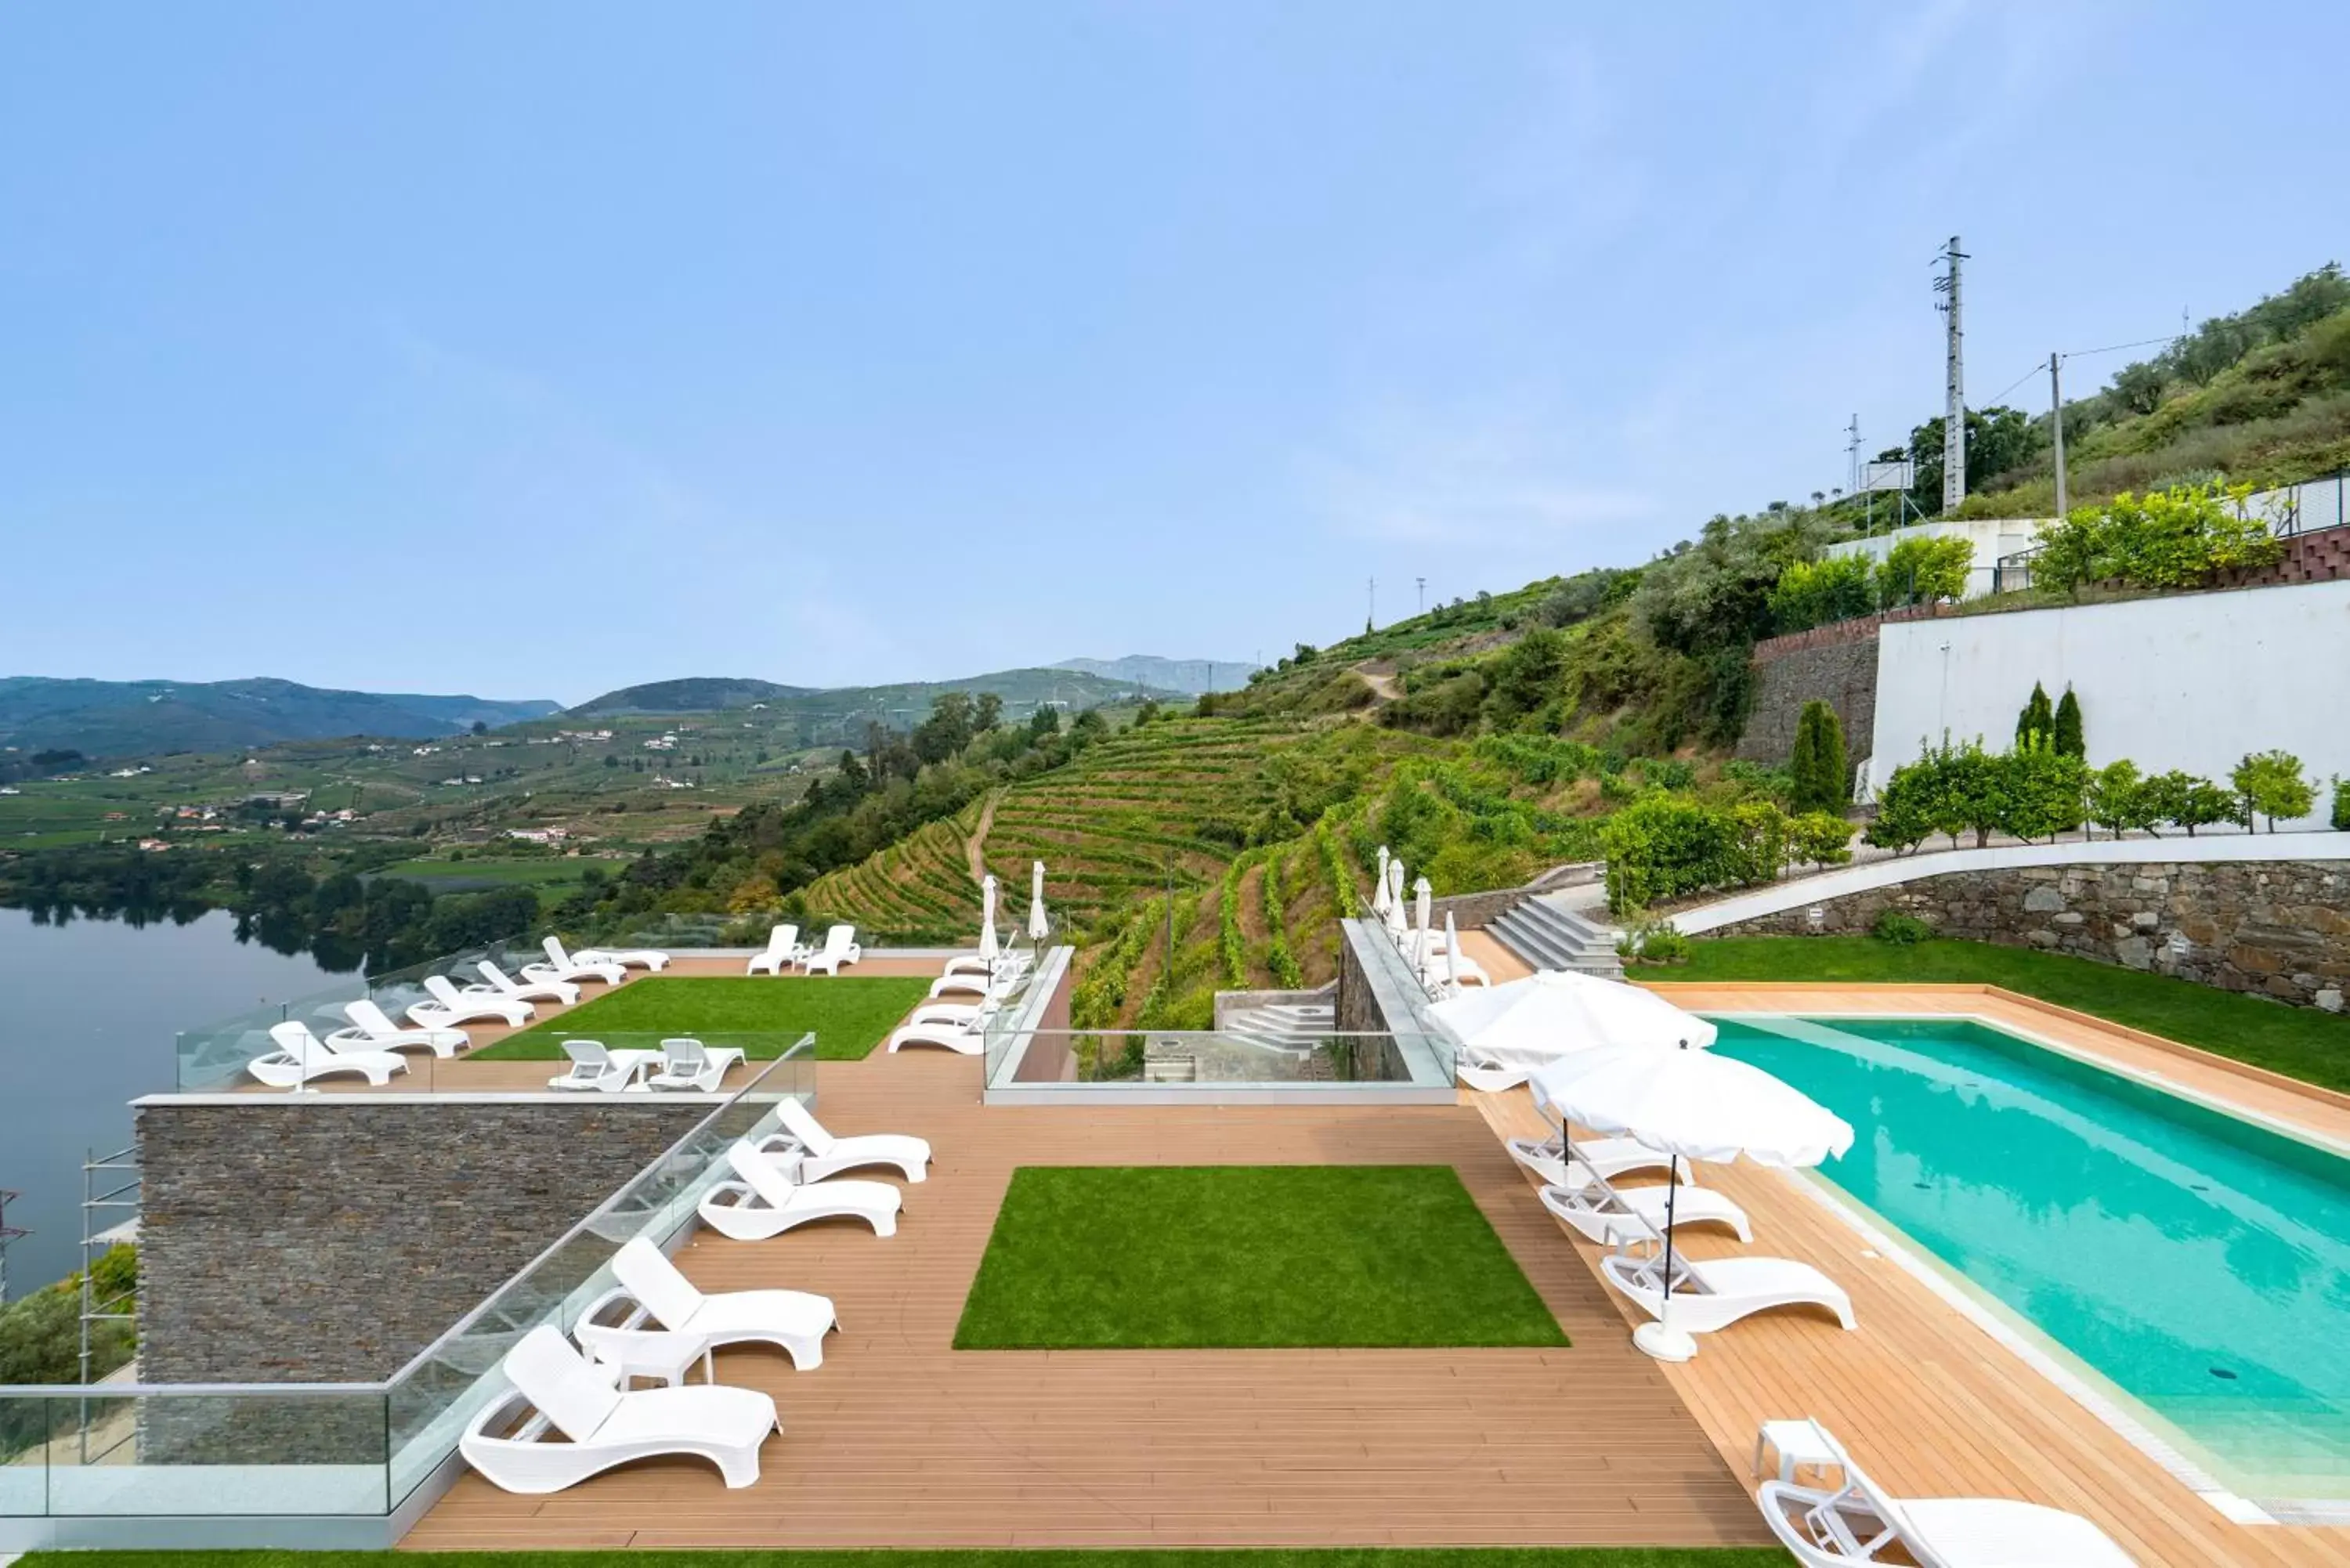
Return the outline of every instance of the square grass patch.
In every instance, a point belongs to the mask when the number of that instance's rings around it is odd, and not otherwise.
[[[928,992],[931,981],[920,977],[650,977],[639,979],[472,1054],[485,1060],[561,1060],[564,1039],[641,1035],[693,1036],[711,1045],[744,1045],[753,1059],[774,1058],[810,1030],[816,1034],[816,1054],[820,1060],[861,1060]]]
[[[954,1337],[958,1349],[1561,1346],[1568,1340],[1450,1166],[1315,1166],[1280,1167],[1024,1168],[1015,1171]]]

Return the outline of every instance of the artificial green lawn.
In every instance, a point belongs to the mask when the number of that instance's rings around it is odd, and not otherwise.
[[[921,977],[649,977],[632,980],[619,989],[473,1054],[482,1059],[559,1060],[562,1040],[641,1034],[693,1036],[711,1045],[744,1045],[753,1059],[776,1056],[809,1030],[816,1033],[816,1056],[827,1060],[862,1059],[928,992],[931,981]]]
[[[1015,1171],[954,1338],[958,1349],[1395,1346],[1557,1346],[1568,1341],[1450,1166],[1024,1168]]]
[[[2350,1090],[2350,1018],[2219,990],[2198,983],[2033,950],[1939,939],[1904,947],[1867,937],[1726,938],[1693,941],[1688,965],[1636,971],[1638,978],[1679,981],[1785,981],[1990,983],[2334,1090]]]
[[[1783,1568],[1793,1560],[1774,1547],[1647,1548],[1584,1548],[1084,1551],[1075,1550],[668,1551],[509,1551],[432,1553],[331,1552],[34,1552],[23,1559],[24,1568],[386,1568],[392,1563],[431,1563],[436,1568]]]

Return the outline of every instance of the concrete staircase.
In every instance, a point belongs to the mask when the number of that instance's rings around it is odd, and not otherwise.
[[[1335,1031],[1335,1007],[1328,1003],[1274,1003],[1230,1012],[1220,1033],[1232,1040],[1267,1050],[1299,1054],[1308,1054]]]
[[[1618,933],[1605,919],[1604,912],[1581,900],[1559,895],[1541,895],[1523,900],[1486,926],[1486,932],[1535,969],[1573,971],[1618,980],[1623,972],[1615,946]]]

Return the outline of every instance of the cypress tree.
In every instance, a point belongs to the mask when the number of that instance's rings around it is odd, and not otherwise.
[[[2047,738],[2054,733],[2055,723],[2052,705],[2042,683],[2036,681],[2031,697],[2019,714],[2015,732],[2015,742],[2021,748],[2033,733]]]
[[[1793,806],[1797,813],[1825,811],[1840,815],[1849,804],[1845,743],[1839,719],[1831,705],[1819,699],[1807,702],[1800,713],[1790,769],[1793,778]]]
[[[2085,759],[2085,744],[2082,711],[2076,696],[2069,684],[2054,711],[2053,725],[2054,749],[2061,755]]]

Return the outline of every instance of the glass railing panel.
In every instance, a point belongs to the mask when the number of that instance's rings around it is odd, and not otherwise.
[[[388,1511],[385,1397],[374,1388],[152,1390],[126,1387],[47,1397],[48,1435],[43,1448],[46,1494],[42,1511],[59,1516],[380,1515]]]
[[[1423,1087],[1449,1084],[1452,1071],[1450,1044],[1435,1034],[1326,1032],[1308,1033],[1160,1030],[1005,1031],[1003,1039],[989,1038],[990,1085],[1007,1086],[1014,1071],[1021,1085],[1128,1084],[1149,1087],[1234,1089],[1291,1087],[1318,1084],[1381,1084]],[[1014,1063],[1014,1041],[1025,1046]]]
[[[47,1511],[47,1455],[51,1399],[0,1395],[0,1518],[40,1516]]]

